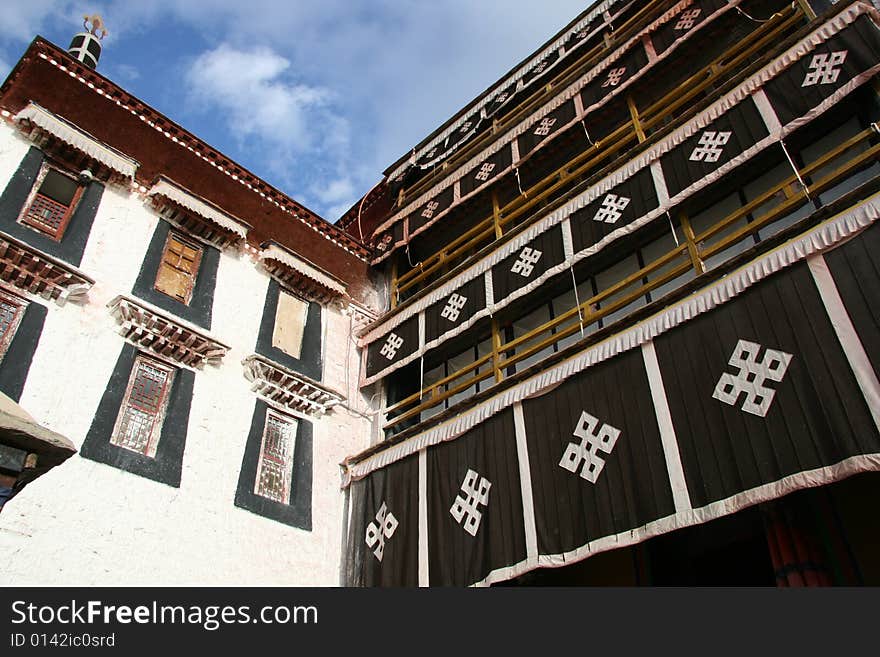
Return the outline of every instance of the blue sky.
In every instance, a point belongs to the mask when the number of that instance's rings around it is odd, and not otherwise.
[[[382,171],[439,125],[565,25],[592,2],[552,0],[537,3],[518,0],[236,0],[147,0],[126,2],[47,0],[5,0],[0,11],[0,75],[5,76],[37,33],[65,49],[74,33],[82,29],[82,15],[99,12],[108,27],[99,71],[233,159],[332,222],[382,178]]]

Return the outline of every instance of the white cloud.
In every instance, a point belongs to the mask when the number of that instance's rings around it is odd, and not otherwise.
[[[324,186],[314,188],[314,192],[322,202],[327,203],[336,202],[349,199],[354,195],[354,190],[351,179],[346,178],[332,180]]]
[[[47,21],[70,15],[77,16],[78,12],[74,9],[74,3],[68,2],[58,2],[51,0],[6,0],[0,13],[0,34],[4,40],[14,39],[23,42],[29,41],[43,28]],[[82,14],[78,19],[82,21]]]
[[[338,218],[354,204],[359,197],[358,190],[349,175],[328,180],[320,180],[311,187],[310,195],[316,197],[318,205],[324,209],[325,216],[334,219]]]
[[[0,43],[27,42],[38,32],[54,26],[55,32],[42,33],[64,47],[86,13],[101,12],[110,30],[102,63],[147,102],[161,108],[196,133],[213,135],[210,139],[259,175],[276,173],[288,194],[306,192],[321,203],[317,190],[329,188],[334,180],[348,178],[357,198],[380,179],[383,170],[587,7],[583,0],[557,0],[539,5],[521,0],[444,0],[440,3],[405,0],[203,0],[151,0],[145,3],[116,0],[6,0],[0,19]],[[148,52],[160,48],[165,75],[154,77]],[[178,95],[172,71],[186,67],[188,92]],[[141,78],[127,77],[123,64],[136,64],[141,70]],[[234,140],[217,139],[217,118]],[[190,112],[178,105],[181,96]]]
[[[320,136],[321,113],[325,112],[332,94],[326,89],[295,83],[286,74],[290,67],[289,61],[264,46],[248,51],[239,50],[228,44],[223,44],[198,56],[187,71],[186,78],[190,99],[206,112],[219,108],[225,115],[225,121],[230,130],[241,139],[254,136],[284,144],[293,151],[305,151],[315,146]]]

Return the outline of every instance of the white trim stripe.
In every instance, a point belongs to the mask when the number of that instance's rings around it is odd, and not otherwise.
[[[491,102],[511,84],[518,82],[544,59],[555,51],[570,38],[570,36],[586,27],[597,17],[621,0],[607,0],[594,9],[557,40],[553,41],[537,53],[514,74],[496,83],[493,92],[486,96],[472,108],[470,112],[464,114],[436,136],[419,149],[414,149],[406,161],[388,174],[387,178],[392,179],[396,178],[414,164],[425,153],[439,144],[469,120],[473,121],[475,115]],[[605,27],[611,19],[606,19],[605,23],[596,28],[584,41],[588,41],[596,32]],[[517,91],[522,87],[518,86]]]
[[[620,533],[599,538],[569,552],[528,558],[516,564],[491,571],[486,577],[471,585],[480,587],[507,580],[539,567],[559,567],[580,561],[594,555],[621,547],[632,546],[648,539],[682,528],[701,524],[720,517],[727,516],[754,505],[773,500],[798,490],[817,487],[833,483],[863,472],[872,472],[880,470],[880,454],[868,454],[851,457],[830,466],[796,473],[774,482],[757,487],[693,510],[677,513]]]
[[[759,88],[752,93],[752,98],[764,123],[772,137],[777,138],[782,134],[783,127],[763,88]]]
[[[676,512],[688,511],[692,506],[683,470],[680,453],[660,368],[652,339],[641,345],[643,357],[659,430]]]
[[[635,347],[729,301],[768,276],[812,255],[831,248],[880,219],[880,192],[727,275],[718,281],[625,330],[538,374],[515,386],[503,391],[493,398],[401,443],[396,444],[357,463],[347,465],[344,485],[428,446],[453,439],[510,405],[564,380],[577,373]]]
[[[857,382],[864,396],[876,426],[880,431],[880,382],[842,300],[830,270],[822,254],[817,254],[807,259],[808,266],[834,330],[855,376]]]
[[[427,491],[427,459],[426,450],[421,450],[418,455],[418,549],[419,587],[426,587],[430,586],[429,573],[428,526]]]
[[[513,406],[513,414],[516,438],[517,454],[519,469],[526,548],[527,557],[532,558],[537,557],[538,553],[537,535],[529,457],[524,416],[521,402],[515,402]]]
[[[660,208],[668,208],[670,199],[668,190],[660,161],[656,160],[649,165],[652,178],[658,198]]]
[[[405,206],[373,231],[373,235],[379,234],[407,216],[455,182],[467,176],[469,172],[488,158],[513,143],[522,134],[529,131],[537,123],[559,107],[573,98],[580,99],[580,91],[603,73],[632,47],[640,42],[640,34],[630,39],[563,91],[465,163],[454,170],[462,173],[457,179],[448,176],[411,201],[407,202]],[[583,108],[570,122],[553,132],[561,132],[630,86],[635,80],[639,79],[650,66],[668,56],[683,42],[699,31],[698,27],[680,39],[659,58],[588,108]],[[644,28],[642,32],[654,31],[677,16],[680,12],[693,4],[693,0],[682,0]],[[733,4],[738,4],[741,0],[731,0],[732,4],[724,7],[702,21],[700,27],[732,8]],[[418,229],[413,235],[420,233],[445,215],[451,208],[447,208],[433,217],[431,221]],[[505,174],[518,163],[518,158],[514,158],[510,167],[498,173],[496,177]],[[538,150],[539,146],[531,150],[530,155]],[[464,140],[449,152],[454,152]],[[549,136],[541,144],[550,140]],[[378,261],[388,256],[381,256]]]
[[[661,142],[632,160],[587,190],[550,213],[451,280],[416,301],[409,307],[389,317],[382,318],[360,338],[359,344],[363,345],[373,341],[413,315],[492,267],[541,233],[545,232],[610,190],[630,178],[643,168],[659,162],[660,157],[679,145],[751,95],[753,91],[771,79],[798,59],[853,22],[864,13],[875,13],[871,8],[858,3],[806,38],[728,95],[719,100],[685,125],[680,127]],[[597,252],[610,242],[639,228],[667,211],[687,197],[715,182],[718,178],[821,114],[880,71],[880,64],[856,76],[803,116],[787,124],[777,136],[769,135],[707,176],[696,182],[669,199],[655,210],[609,234],[599,242],[576,255],[575,261]]]

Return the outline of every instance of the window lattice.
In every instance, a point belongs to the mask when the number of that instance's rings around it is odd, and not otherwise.
[[[56,234],[60,230],[68,212],[69,207],[50,198],[38,193],[28,209],[24,218],[30,223],[44,229],[51,234]]]
[[[0,360],[4,357],[11,342],[14,337],[22,318],[26,304],[24,301],[4,294],[0,294]]]
[[[20,306],[0,297],[0,342],[7,336],[8,333],[16,328],[18,315],[20,310]]]
[[[293,448],[295,436],[296,422],[288,420],[272,413],[267,415],[263,439],[257,482],[255,493],[262,496],[280,503],[288,503],[290,498]]]
[[[55,239],[61,239],[71,218],[72,213],[82,194],[84,187],[68,176],[44,164],[29,198],[27,206],[22,210],[19,221]]]
[[[156,431],[171,374],[170,370],[155,365],[145,360],[139,359],[136,364],[126,399],[123,405],[112,442],[127,449],[151,456],[155,454],[156,445],[153,439]]]

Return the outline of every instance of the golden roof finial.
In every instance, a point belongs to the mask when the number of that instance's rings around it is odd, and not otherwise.
[[[84,15],[84,28],[92,34],[102,40],[108,33],[102,18],[99,14]],[[90,30],[88,24],[90,22],[93,24]],[[102,33],[99,36],[98,32]]]

